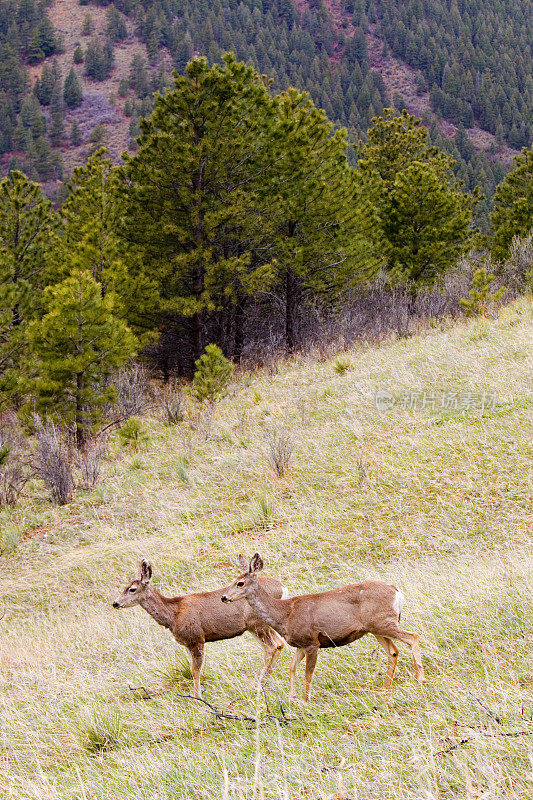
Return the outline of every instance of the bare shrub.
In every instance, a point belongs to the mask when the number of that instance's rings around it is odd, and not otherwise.
[[[533,283],[533,231],[529,235],[522,237],[515,236],[510,246],[508,257],[502,266],[501,271],[503,280],[509,287],[515,291],[523,291],[527,285]]]
[[[28,454],[26,441],[13,420],[3,419],[0,431],[0,506],[12,506],[16,504],[30,476],[30,472],[28,468]]]
[[[270,464],[276,475],[280,478],[284,477],[288,469],[295,445],[294,438],[286,432],[273,428],[267,432],[266,436],[268,445],[267,456]]]
[[[182,429],[182,437],[183,447],[191,458],[197,446],[201,443],[209,440],[212,434],[215,410],[214,406],[210,404],[204,404],[189,410],[185,419],[186,423]]]
[[[85,489],[92,489],[98,481],[100,475],[103,462],[106,455],[109,439],[108,434],[102,434],[86,443],[84,449],[76,451],[76,459],[81,481],[80,486]]]
[[[184,420],[187,408],[184,389],[177,381],[172,380],[162,387],[160,398],[161,406],[164,414],[165,420],[168,424],[177,424]]]
[[[113,383],[117,390],[117,396],[116,405],[121,419],[127,419],[131,417],[141,415],[146,409],[150,402],[151,396],[151,390],[147,371],[144,366],[137,364],[132,364],[118,372],[114,378]]]
[[[71,434],[67,431],[63,431],[48,419],[45,424],[38,415],[34,415],[35,432],[37,443],[35,458],[35,473],[40,477],[51,494],[53,501],[59,505],[63,505],[69,502],[74,492],[74,483],[71,456]]]

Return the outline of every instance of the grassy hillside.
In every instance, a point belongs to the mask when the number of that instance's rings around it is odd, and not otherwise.
[[[270,371],[242,377],[218,409],[210,434],[186,423],[172,428],[149,418],[149,444],[138,454],[127,453],[115,442],[100,486],[64,508],[51,508],[44,496],[0,515],[4,547],[13,551],[0,558],[0,796],[19,800],[69,798],[304,798],[415,799],[422,798],[527,798],[532,788],[533,708],[532,419],[533,313],[530,297],[503,310],[496,321],[481,318],[374,348],[362,347],[330,361],[291,360]],[[262,552],[268,572],[281,578],[293,593],[320,590],[373,576],[396,582],[407,595],[402,625],[419,633],[428,682],[422,690],[414,681],[408,649],[403,648],[391,695],[380,692],[386,659],[373,638],[319,656],[312,703],[287,705],[289,647],[282,654],[268,695],[272,713],[278,714],[277,691],[283,702],[288,724],[265,718],[265,702],[247,685],[262,656],[251,636],[208,646],[204,685],[206,699],[229,715],[264,715],[260,724],[216,719],[205,706],[180,697],[192,688],[171,636],[137,608],[118,613],[109,605],[145,554],[152,559],[156,584],[166,595],[225,584],[235,577],[236,554]],[[268,467],[265,432],[273,426],[291,432],[297,444],[289,476],[279,481]],[[496,403],[463,411],[449,406],[455,392],[487,393]],[[379,411],[373,402],[376,389],[389,390],[398,400],[390,411]],[[422,408],[422,392],[436,393],[437,406]],[[143,685],[153,697],[149,701],[128,688]],[[403,408],[403,394],[415,400],[416,409]]]

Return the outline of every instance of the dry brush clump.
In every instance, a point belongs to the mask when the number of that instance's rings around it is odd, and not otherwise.
[[[267,451],[266,450],[268,461],[274,472],[278,478],[282,478],[286,475],[295,447],[295,439],[291,434],[283,430],[274,427],[266,431]]]
[[[184,420],[187,413],[187,402],[185,389],[181,383],[173,378],[161,387],[158,398],[163,414],[164,420],[170,425],[178,424]]]
[[[104,461],[107,454],[109,442],[109,433],[107,431],[93,437],[85,443],[83,449],[77,450],[75,454],[76,462],[80,476],[80,487],[84,489],[93,489],[96,485],[99,479]]]
[[[0,506],[14,506],[21,496],[23,490],[31,475],[27,443],[14,418],[5,415],[0,428]]]
[[[134,363],[118,372],[113,379],[113,384],[116,388],[117,393],[116,406],[118,413],[120,419],[127,419],[130,417],[142,415],[148,408],[152,399],[152,393],[149,376],[145,367],[141,364]]]
[[[34,419],[36,446],[34,460],[35,472],[44,483],[51,494],[53,501],[59,505],[64,505],[72,499],[75,488],[72,460],[73,447],[72,440],[72,433],[67,429],[62,429],[50,420],[43,421],[39,415],[35,414]]]

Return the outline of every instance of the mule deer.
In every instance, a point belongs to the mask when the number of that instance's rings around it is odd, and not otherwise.
[[[147,611],[157,623],[169,629],[178,643],[186,647],[189,652],[195,697],[201,698],[200,676],[204,658],[204,643],[234,638],[248,631],[258,638],[264,649],[264,666],[260,673],[261,682],[267,677],[278,659],[284,644],[283,639],[254,613],[244,597],[231,609],[222,607],[221,600],[227,588],[169,598],[162,596],[151,584],[152,568],[148,560],[142,560],[136,578],[129,583],[113,603],[113,608],[122,609],[138,604]],[[287,594],[280,582],[264,575],[260,583],[262,589],[268,597],[281,597]],[[249,567],[246,560],[239,555],[239,563],[242,569]]]
[[[311,683],[319,648],[345,646],[369,633],[373,634],[388,655],[388,668],[383,687],[390,688],[395,670],[399,651],[393,640],[405,642],[411,647],[417,680],[422,683],[425,678],[417,635],[400,629],[399,622],[405,596],[396,587],[380,581],[365,581],[321,593],[298,596],[286,599],[275,598],[266,592],[258,579],[258,575],[264,564],[257,552],[251,560],[247,570],[234,581],[222,597],[222,602],[227,603],[246,599],[257,616],[283,636],[286,642],[297,649],[290,666],[290,684],[289,697],[294,697],[295,674],[297,666],[305,655],[306,660],[304,700],[309,700]]]

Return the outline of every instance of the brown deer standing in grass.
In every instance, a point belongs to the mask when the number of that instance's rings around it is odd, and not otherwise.
[[[222,605],[221,600],[228,588],[168,598],[160,594],[151,584],[152,568],[147,560],[142,560],[136,578],[129,583],[113,603],[113,608],[122,609],[138,604],[147,611],[157,623],[169,629],[178,643],[186,647],[189,652],[195,697],[201,698],[200,676],[204,658],[204,643],[234,638],[248,631],[258,638],[264,649],[264,666],[260,673],[261,682],[267,677],[278,659],[284,644],[283,639],[254,613],[244,597],[230,609]],[[267,596],[280,598],[286,595],[286,591],[279,581],[264,575],[259,583]],[[246,560],[239,555],[239,563],[242,569],[248,567]]]
[[[402,593],[395,587],[380,581],[367,581],[320,593],[293,597],[286,599],[275,598],[264,590],[258,577],[264,563],[257,552],[251,560],[248,569],[234,581],[221,599],[225,604],[246,598],[257,616],[283,636],[287,643],[297,649],[290,666],[290,686],[289,697],[294,697],[295,672],[300,661],[306,657],[306,681],[304,699],[309,700],[311,683],[319,648],[345,646],[371,632],[386,651],[388,658],[388,668],[383,687],[387,689],[391,686],[399,651],[393,640],[405,642],[411,647],[417,680],[422,684],[425,678],[417,635],[401,629],[399,623],[404,598]]]

